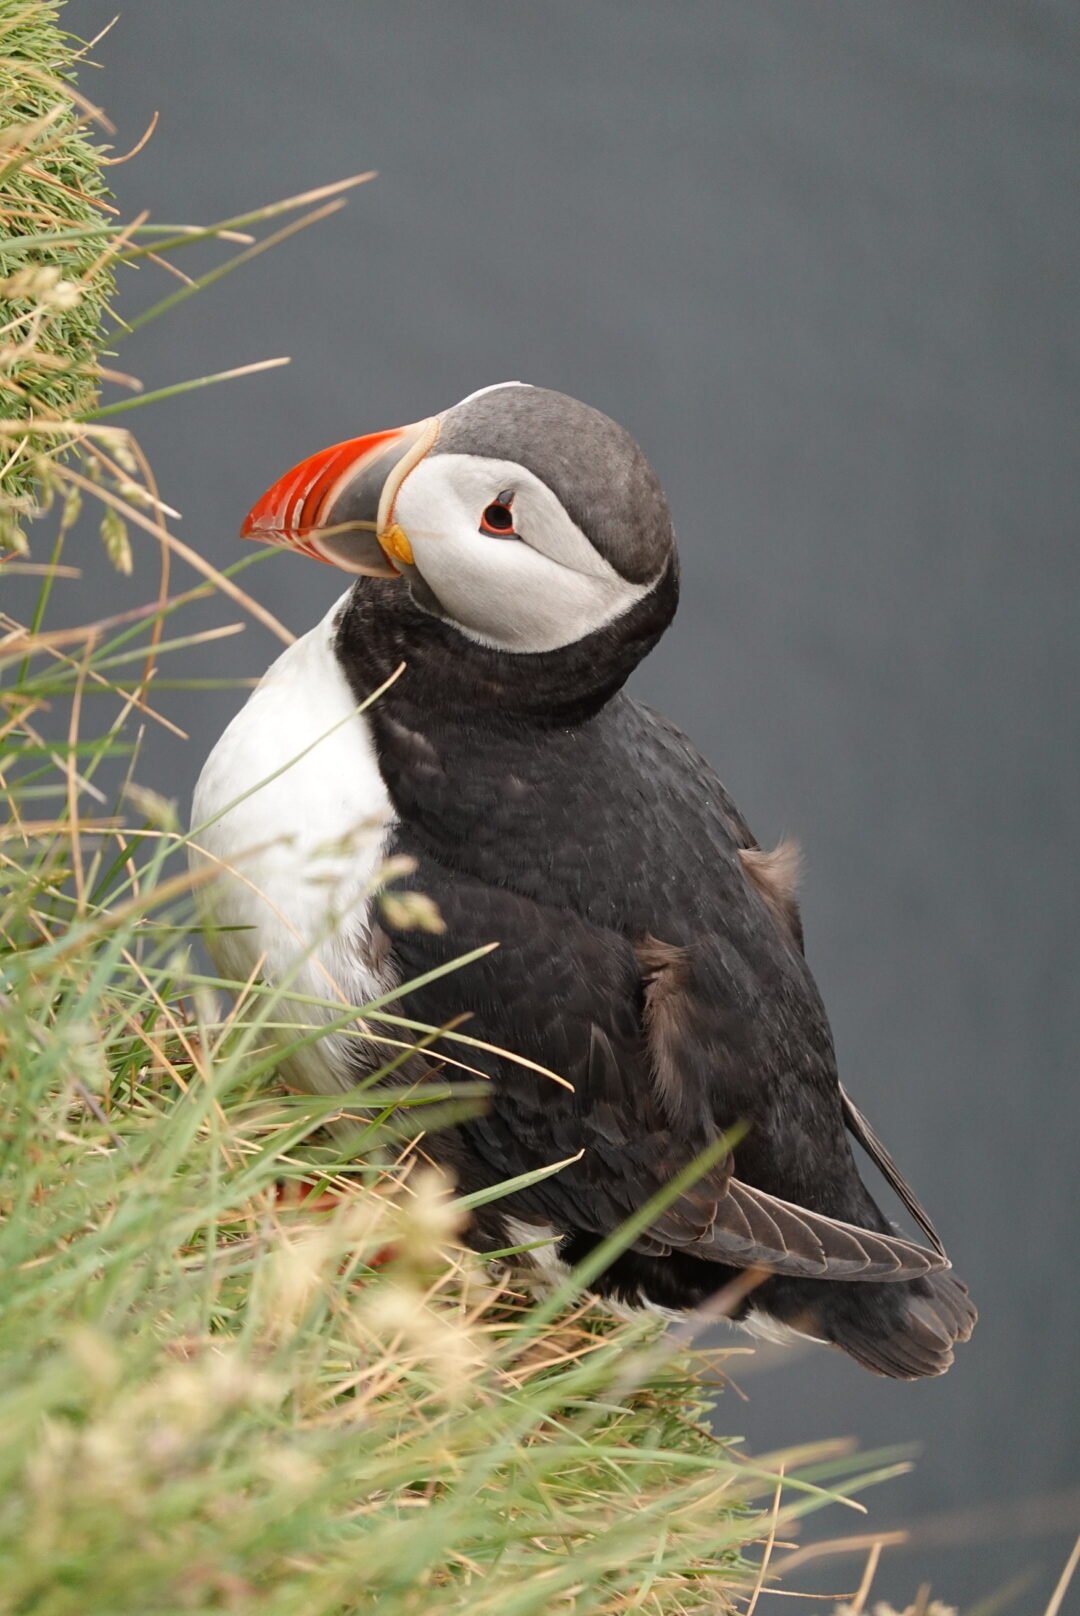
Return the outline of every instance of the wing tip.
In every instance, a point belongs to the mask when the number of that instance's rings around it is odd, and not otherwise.
[[[790,1276],[856,1282],[898,1283],[946,1272],[952,1266],[947,1256],[894,1234],[868,1229],[796,1205],[736,1179],[731,1179],[715,1225],[696,1243],[702,1255],[715,1253],[715,1260],[733,1260]],[[732,1213],[737,1213],[739,1227],[732,1227]]]

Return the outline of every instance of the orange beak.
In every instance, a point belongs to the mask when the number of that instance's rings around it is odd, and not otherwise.
[[[394,504],[404,479],[433,447],[439,432],[437,417],[409,425],[348,440],[314,454],[289,470],[257,501],[243,522],[241,536],[284,546],[355,574],[396,576],[401,568],[394,563],[412,564],[413,556],[407,537],[394,521]]]

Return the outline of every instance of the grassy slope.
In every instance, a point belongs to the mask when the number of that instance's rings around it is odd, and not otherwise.
[[[97,389],[97,360],[105,305],[113,290],[113,273],[100,236],[84,233],[100,224],[107,195],[98,150],[85,138],[78,108],[72,100],[74,47],[56,27],[57,0],[0,0],[0,103],[3,113],[0,159],[4,228],[0,240],[0,312],[3,387],[0,408],[4,421],[60,423],[93,403]],[[32,442],[8,439],[0,477],[9,515],[28,510],[33,485]]]
[[[57,564],[82,494],[103,500],[109,556],[130,566],[124,522],[158,541],[163,564],[145,617],[50,636],[45,610],[51,576],[30,627],[2,623],[0,900],[0,1613],[126,1613],[202,1609],[320,1616],[375,1608],[384,1612],[719,1611],[755,1584],[757,1546],[830,1497],[825,1487],[851,1467],[839,1451],[781,1455],[755,1465],[705,1427],[718,1366],[634,1327],[613,1325],[567,1293],[539,1306],[455,1244],[467,1210],[406,1161],[406,1140],[475,1100],[463,1044],[446,1043],[448,1081],[392,1110],[382,1078],[354,1099],[351,1134],[323,1132],[329,1106],[276,1089],[269,1026],[283,1015],[274,997],[244,984],[212,984],[193,975],[186,944],[193,906],[182,837],[166,804],[131,784],[133,721],[151,721],[161,692],[148,667],[192,643],[171,622],[194,592],[169,596],[170,536],[136,442],[118,427],[77,424],[95,392],[101,315],[116,258],[142,249],[100,225],[97,161],[53,72],[70,58],[49,4],[0,2],[0,81],[6,106],[0,228],[36,241],[0,253],[10,301],[4,342],[21,344],[0,398],[5,447],[0,516],[11,528],[58,490],[52,516],[36,525]],[[404,1029],[372,1018],[392,1060]],[[109,563],[91,548],[82,566]]]

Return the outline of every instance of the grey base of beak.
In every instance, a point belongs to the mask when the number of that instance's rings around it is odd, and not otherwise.
[[[380,546],[375,532],[343,522],[340,526],[314,531],[306,536],[306,542],[327,561],[341,570],[358,575],[378,577],[394,577],[399,575],[398,569],[393,565]]]
[[[307,536],[307,541],[327,559],[342,570],[363,575],[386,577],[398,576],[399,572],[381,548],[377,535],[388,519],[388,510],[380,510],[385,490],[393,472],[411,453],[424,435],[430,435],[431,422],[423,421],[404,430],[398,438],[381,446],[360,465],[326,512],[326,524]]]

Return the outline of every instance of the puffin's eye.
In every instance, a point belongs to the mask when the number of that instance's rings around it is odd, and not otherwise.
[[[482,514],[479,531],[488,534],[502,537],[515,535],[514,520],[511,508],[514,496],[511,490],[502,493],[493,501],[486,506]]]

